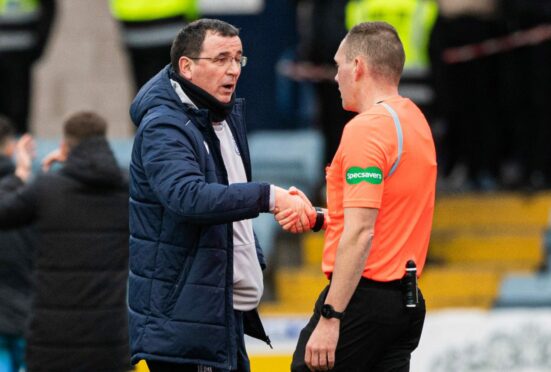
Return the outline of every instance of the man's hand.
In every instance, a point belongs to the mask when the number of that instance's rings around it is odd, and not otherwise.
[[[292,186],[288,191],[280,188],[276,188],[276,200],[275,219],[285,231],[289,231],[293,233],[301,233],[310,230],[315,223],[316,216],[316,212],[311,203],[302,191]],[[290,200],[292,202],[286,206],[285,202]],[[281,202],[278,206],[278,196],[280,197]],[[281,192],[279,196],[277,192]]]
[[[310,226],[309,212],[314,209],[306,197],[306,201],[298,195],[276,186],[275,189],[276,193],[275,198],[275,208],[274,213],[276,219],[284,229],[289,230],[294,226],[295,228],[295,232],[301,233],[309,230],[311,225]]]
[[[305,357],[305,363],[311,371],[326,371],[332,369],[335,364],[335,353],[338,341],[339,335],[340,320],[335,318],[329,319],[321,317],[306,346]]]
[[[309,221],[309,230],[314,227],[316,220],[317,214],[315,209],[312,205],[312,204],[305,194],[299,189],[293,186],[292,185],[289,189],[289,193],[293,195],[297,195],[300,196],[303,201],[309,205],[309,207],[306,211]],[[298,233],[296,224],[295,226],[291,226],[291,228],[287,231],[289,231],[293,233]]]
[[[23,182],[27,182],[32,172],[32,162],[35,156],[35,143],[33,137],[29,134],[25,134],[17,141],[15,149],[16,166],[15,175],[20,178]]]
[[[56,162],[65,162],[66,158],[60,148],[54,150],[47,155],[46,156],[43,160],[42,163],[42,169],[44,172],[48,172],[51,166]]]

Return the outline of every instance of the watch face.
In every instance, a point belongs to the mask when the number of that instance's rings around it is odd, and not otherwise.
[[[331,313],[331,306],[326,304],[322,306],[321,312],[322,316],[326,318],[330,318],[332,314]]]
[[[334,310],[334,308],[329,304],[324,304],[321,309],[321,315],[325,318],[333,318],[342,319],[344,313],[340,313]]]

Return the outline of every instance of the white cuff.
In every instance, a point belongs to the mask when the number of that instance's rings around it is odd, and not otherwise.
[[[272,213],[275,209],[275,187],[274,185],[270,185],[270,189],[269,204],[269,212]]]

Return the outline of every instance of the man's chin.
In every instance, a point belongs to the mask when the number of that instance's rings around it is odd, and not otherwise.
[[[349,104],[346,104],[343,100],[342,105],[343,110],[351,112],[358,112],[356,108]]]
[[[220,95],[216,97],[221,103],[226,104],[230,102],[231,100],[232,95],[231,94],[229,95]]]

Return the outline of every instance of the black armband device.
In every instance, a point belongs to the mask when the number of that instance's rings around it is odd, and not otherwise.
[[[322,209],[318,207],[315,208],[316,212],[316,220],[314,226],[312,227],[312,231],[315,232],[317,232],[321,230],[325,222],[325,217],[324,213]]]
[[[335,311],[332,305],[328,304],[324,304],[321,309],[321,316],[322,316],[327,319],[335,318],[338,319],[343,319],[344,316],[344,312],[339,312]]]

